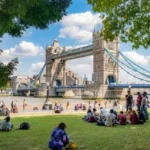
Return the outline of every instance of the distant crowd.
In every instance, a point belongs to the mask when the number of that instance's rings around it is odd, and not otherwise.
[[[147,93],[145,92],[144,91],[142,95],[140,92],[137,93],[136,106],[137,107],[136,110],[133,110],[132,108],[134,105],[133,97],[130,92],[129,90],[126,96],[125,95],[126,101],[126,112],[120,111],[120,113],[118,114],[114,107],[109,111],[105,108],[104,107],[100,107],[99,113],[95,107],[92,110],[92,108],[90,105],[88,109],[87,114],[83,119],[85,121],[93,123],[95,122],[97,125],[102,126],[106,126],[111,127],[116,124],[122,125],[131,124],[142,124],[146,122],[147,119],[148,121],[148,113],[147,108],[149,107],[149,103]]]

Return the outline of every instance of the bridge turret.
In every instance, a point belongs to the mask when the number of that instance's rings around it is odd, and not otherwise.
[[[57,39],[55,39],[52,44],[51,46],[47,46],[46,51],[46,83],[47,81],[50,85],[52,89],[53,88],[59,84],[60,85],[64,85],[66,84],[65,77],[65,70],[66,62],[61,60],[61,58],[54,59],[53,56],[62,52],[62,49]],[[55,94],[51,94],[49,95],[53,95]]]
[[[101,31],[94,34],[93,35],[93,66],[94,70],[93,75],[93,79],[95,84],[103,85],[111,83],[119,82],[119,68],[117,65],[116,66],[112,60],[111,62],[109,56],[105,53],[104,48],[106,48],[111,51],[112,54],[117,58],[118,58],[119,40],[117,36],[113,41],[105,41],[101,35],[101,32],[103,32],[103,28],[102,27]]]

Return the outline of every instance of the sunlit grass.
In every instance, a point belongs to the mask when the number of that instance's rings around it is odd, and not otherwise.
[[[65,122],[67,125],[67,132],[69,136],[70,134],[71,139],[77,143],[78,147],[77,149],[94,150],[150,150],[150,123],[148,122],[143,125],[136,125],[116,126],[112,128],[96,126],[95,124],[91,123],[87,123],[83,121],[81,116],[77,116],[69,115],[67,116],[61,115],[59,116],[53,116],[31,117],[25,117],[11,118],[14,125],[14,129],[10,132],[0,132],[0,150],[48,150],[48,142],[52,129],[56,127],[61,122]],[[16,130],[21,122],[27,122],[31,124],[31,129],[26,131],[22,130]]]

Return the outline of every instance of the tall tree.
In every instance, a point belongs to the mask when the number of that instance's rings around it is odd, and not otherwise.
[[[2,36],[6,33],[10,34],[10,35],[18,37],[22,35],[24,31],[30,27],[34,27],[36,28],[43,29],[48,28],[48,25],[52,23],[56,22],[62,19],[63,16],[66,15],[66,10],[69,6],[71,4],[72,0],[0,0],[0,36]]]
[[[6,65],[0,62],[0,88],[6,87],[6,86],[10,80],[10,77],[13,73],[16,68],[17,63],[18,65],[18,61],[19,60],[15,59],[13,60]]]
[[[103,19],[104,29],[102,36],[103,35],[105,40],[113,40],[115,36],[120,36],[121,40],[124,42],[129,42],[133,43],[133,48],[139,48],[139,46],[143,46],[144,48],[148,48],[150,45],[150,0],[88,0],[88,4],[92,4],[94,12],[100,12],[101,14],[101,18]]]

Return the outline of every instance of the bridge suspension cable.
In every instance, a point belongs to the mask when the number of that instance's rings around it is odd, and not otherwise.
[[[150,80],[147,80],[134,75],[135,74],[130,73],[127,69],[124,68],[127,67],[128,69],[132,69],[131,70],[136,72],[136,71],[136,69],[132,68],[132,67],[127,65],[121,61],[116,58],[110,51],[105,48],[104,49],[105,51],[108,55],[113,61],[113,63],[114,61],[116,65],[117,65],[123,70],[127,73],[136,78],[143,81],[150,82]],[[125,66],[126,67],[122,67],[121,64]],[[138,72],[137,70],[138,73],[142,73],[140,72]],[[145,76],[148,77],[148,75]],[[119,63],[120,61],[120,65]]]
[[[138,67],[143,70],[149,73],[150,73],[150,71],[143,68],[132,61],[121,52],[119,50],[119,52],[121,55],[126,61],[127,62],[129,63],[129,61],[131,65],[136,65],[134,66]]]
[[[33,87],[33,84],[34,86],[37,81],[38,81],[42,74],[45,68],[46,64],[47,63],[45,63],[39,73],[36,77],[34,81],[29,84],[28,87]]]
[[[135,72],[137,72],[141,74],[143,76],[148,78],[149,79],[150,79],[150,75],[145,74],[139,71],[131,65],[130,64],[126,64],[121,61],[118,59],[116,60],[119,61],[121,64]],[[110,52],[108,51],[109,54],[115,59],[116,59],[114,55]],[[107,50],[107,49],[106,48],[106,50]],[[127,63],[128,63],[128,62],[127,61]]]

